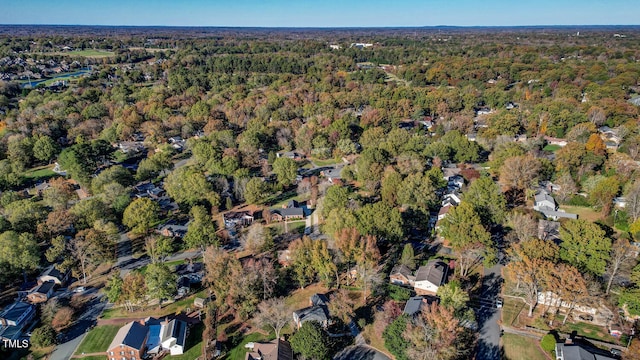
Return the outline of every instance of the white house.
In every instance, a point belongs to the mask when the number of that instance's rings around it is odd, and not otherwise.
[[[445,284],[447,277],[448,269],[448,265],[441,261],[437,260],[431,260],[426,265],[419,267],[415,275],[414,288],[417,293],[422,295],[426,294],[435,295],[439,287]]]

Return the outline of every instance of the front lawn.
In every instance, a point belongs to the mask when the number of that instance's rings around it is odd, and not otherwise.
[[[46,166],[36,167],[26,171],[24,175],[26,179],[35,181],[48,179],[57,175],[56,173],[52,171],[54,165],[48,165]]]
[[[80,355],[84,353],[91,353],[106,352],[110,344],[121,327],[116,325],[105,325],[96,327],[90,331],[89,331],[76,351],[75,355]]]
[[[510,360],[547,360],[548,358],[539,346],[539,341],[536,339],[514,334],[505,333],[502,338],[504,353],[504,358]]]
[[[169,314],[176,314],[188,308],[193,308],[193,302],[195,297],[200,297],[202,298],[207,297],[206,291],[202,289],[202,291],[179,300],[170,304],[164,305],[159,309],[157,305],[153,305],[145,307],[143,309],[132,312],[128,312],[124,307],[116,307],[105,310],[101,317],[102,319],[121,318],[137,318],[135,317],[144,318],[150,316],[160,317]]]
[[[524,309],[525,313],[529,308],[525,309],[526,304],[522,300],[507,297],[504,300],[502,311],[502,323],[506,326],[518,326],[518,316]]]

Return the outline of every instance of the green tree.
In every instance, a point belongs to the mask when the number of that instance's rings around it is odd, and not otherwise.
[[[260,204],[265,201],[269,193],[269,186],[264,180],[259,178],[253,177],[247,181],[244,191],[244,197],[248,204]]]
[[[12,274],[17,274],[23,271],[32,271],[38,268],[40,257],[39,248],[35,237],[29,233],[18,233],[14,231],[6,231],[0,235],[0,266],[3,270],[3,273]]]
[[[543,350],[547,351],[549,353],[553,353],[555,350],[555,348],[557,341],[554,335],[552,334],[545,334],[541,340],[540,346],[541,346]]]
[[[468,189],[464,194],[464,200],[472,205],[477,214],[479,214],[483,224],[487,226],[500,223],[505,219],[506,205],[506,201],[498,185],[489,177],[485,176],[478,179],[471,183]]]
[[[46,218],[46,211],[43,206],[29,199],[26,199],[13,202],[6,206],[4,210],[4,214],[6,218],[11,224],[13,229],[17,231],[30,232],[35,232],[36,226],[37,224]]]
[[[594,275],[599,276],[604,273],[607,263],[610,258],[611,245],[612,243],[610,239],[606,237],[606,233],[597,224],[582,220],[569,220],[562,225],[560,229],[560,237],[562,241],[560,248],[560,258],[584,272],[588,272]]]
[[[397,360],[410,360],[407,356],[407,350],[410,344],[409,341],[405,339],[404,335],[410,318],[407,315],[403,314],[390,323],[383,332],[383,336],[385,347],[394,355]]]
[[[49,162],[57,155],[60,150],[58,144],[48,136],[45,135],[37,137],[37,138],[33,145],[33,154],[35,158],[41,161]]]
[[[453,311],[457,314],[466,307],[466,305],[469,300],[469,295],[460,285],[459,281],[454,280],[438,288],[437,294],[440,299],[440,305],[448,309]]]
[[[411,269],[415,269],[416,264],[415,263],[415,255],[413,246],[409,243],[408,243],[404,246],[399,263],[408,267]]]
[[[99,194],[103,192],[106,185],[113,183],[117,183],[125,187],[133,184],[133,177],[129,171],[125,168],[119,165],[114,166],[110,167],[101,172],[95,177],[93,179],[91,183],[91,187],[93,194]]]
[[[119,301],[122,293],[123,281],[119,274],[115,272],[111,277],[106,287],[107,293],[106,291],[107,298],[109,302],[116,303]]]
[[[160,211],[159,205],[151,199],[145,198],[138,198],[131,203],[125,210],[123,214],[123,224],[130,228],[134,234],[146,234],[155,224],[159,220],[158,215]]]
[[[448,214],[442,221],[441,233],[443,237],[449,240],[453,250],[458,254],[458,269],[461,277],[466,277],[474,264],[479,260],[484,258],[485,262],[492,262],[495,257],[495,250],[490,235],[482,225],[480,217],[475,211],[470,203],[462,201],[460,205],[450,210]]]
[[[327,190],[325,196],[323,200],[322,213],[326,218],[333,209],[342,208],[346,208],[349,200],[349,191],[347,188],[339,186],[330,186]]]
[[[298,164],[292,159],[284,157],[280,157],[275,160],[273,164],[273,171],[276,175],[280,185],[287,186],[295,182],[297,176]]]
[[[208,182],[204,175],[199,171],[192,167],[187,166],[177,169],[168,175],[164,183],[164,187],[168,194],[179,203],[192,206],[197,204],[201,204],[206,200],[211,206],[216,207],[220,204],[220,197],[213,189],[212,184]]]
[[[399,204],[411,206],[423,212],[427,213],[430,207],[433,207],[437,202],[438,198],[435,192],[436,188],[432,183],[429,177],[420,173],[413,173],[415,174],[410,174],[403,180],[401,185],[398,189],[397,196],[397,200]]]
[[[366,235],[372,235],[382,239],[393,241],[401,239],[404,233],[403,228],[403,221],[399,210],[391,207],[387,204],[383,202],[378,202],[373,204],[368,204],[359,209],[356,214],[358,221],[358,229],[361,234]]]
[[[191,209],[190,214],[193,219],[188,225],[187,232],[184,238],[185,244],[188,248],[199,248],[203,251],[207,246],[217,244],[218,242],[218,238],[215,225],[211,217],[203,206],[195,206]]]
[[[31,335],[30,340],[33,345],[38,348],[43,348],[51,346],[56,343],[56,332],[51,325],[43,324],[43,325],[33,330]]]
[[[317,321],[309,321],[304,323],[301,327],[290,339],[291,346],[295,353],[301,354],[305,359],[322,360],[327,360],[331,358],[331,340],[328,335]]]
[[[156,263],[148,265],[145,275],[145,280],[147,289],[147,293],[150,297],[159,301],[158,305],[161,306],[163,300],[173,298],[177,290],[176,275],[170,270],[168,266],[162,263]]]
[[[602,210],[603,215],[608,215],[610,212],[613,205],[613,199],[618,193],[620,189],[620,183],[616,176],[604,178],[597,182],[589,192],[589,198],[591,203],[597,208]]]

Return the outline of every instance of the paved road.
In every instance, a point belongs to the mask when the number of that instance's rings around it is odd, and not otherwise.
[[[477,349],[477,360],[502,360],[500,344],[500,335],[501,329],[498,323],[501,316],[501,309],[497,309],[495,306],[496,299],[500,293],[501,283],[502,283],[501,272],[502,265],[498,264],[489,269],[485,269],[485,274],[479,298],[471,300],[471,304],[476,309],[476,318],[480,327]]]
[[[105,308],[106,302],[102,301],[103,296],[97,289],[93,288],[83,294],[92,298],[87,303],[84,311],[78,318],[71,328],[63,333],[64,337],[67,341],[58,345],[48,360],[66,360],[71,357],[89,329],[96,324],[96,320],[101,314]]]
[[[391,360],[389,357],[374,348],[367,345],[353,345],[355,346],[350,346],[344,349],[336,355],[334,356],[333,360]]]

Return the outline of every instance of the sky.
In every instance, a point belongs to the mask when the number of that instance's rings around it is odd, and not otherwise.
[[[432,0],[296,0],[129,0],[5,0],[0,13],[0,24],[118,25],[155,26],[222,26],[245,27],[357,27],[430,26],[446,25],[457,26],[509,26],[532,25],[639,25],[638,0]]]

